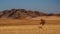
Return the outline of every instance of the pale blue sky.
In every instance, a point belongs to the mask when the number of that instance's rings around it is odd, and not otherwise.
[[[24,8],[25,9],[36,10],[49,13],[55,12],[56,13],[60,13],[60,0],[0,0],[0,10],[10,9],[15,8],[21,8],[19,9]]]

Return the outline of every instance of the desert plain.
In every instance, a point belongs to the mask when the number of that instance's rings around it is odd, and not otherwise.
[[[12,19],[0,18],[0,34],[60,34],[60,17],[58,16],[43,16],[41,17],[32,18],[20,19],[22,20],[18,19]],[[38,28],[42,26],[40,26],[41,19],[44,19],[45,20],[45,24],[41,27],[43,28]]]

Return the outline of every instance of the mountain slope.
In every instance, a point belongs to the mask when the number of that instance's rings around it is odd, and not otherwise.
[[[1,12],[0,13],[0,17],[3,18],[20,18],[31,17],[36,17],[41,15],[45,15],[45,13],[41,13],[37,11],[29,11],[31,10],[28,11],[24,9],[13,9],[9,10],[5,10]]]

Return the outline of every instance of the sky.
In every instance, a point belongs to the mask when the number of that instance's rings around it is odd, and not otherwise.
[[[13,9],[13,8],[22,9],[33,10],[37,10],[42,12],[51,13],[60,13],[60,0],[0,0],[0,10]]]

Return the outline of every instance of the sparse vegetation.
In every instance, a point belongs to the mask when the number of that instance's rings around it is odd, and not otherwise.
[[[45,24],[45,20],[43,19],[41,19],[41,23],[39,23],[43,25],[42,26]]]
[[[41,28],[42,30],[42,28],[45,24],[45,20],[41,19],[40,25],[39,28]]]

